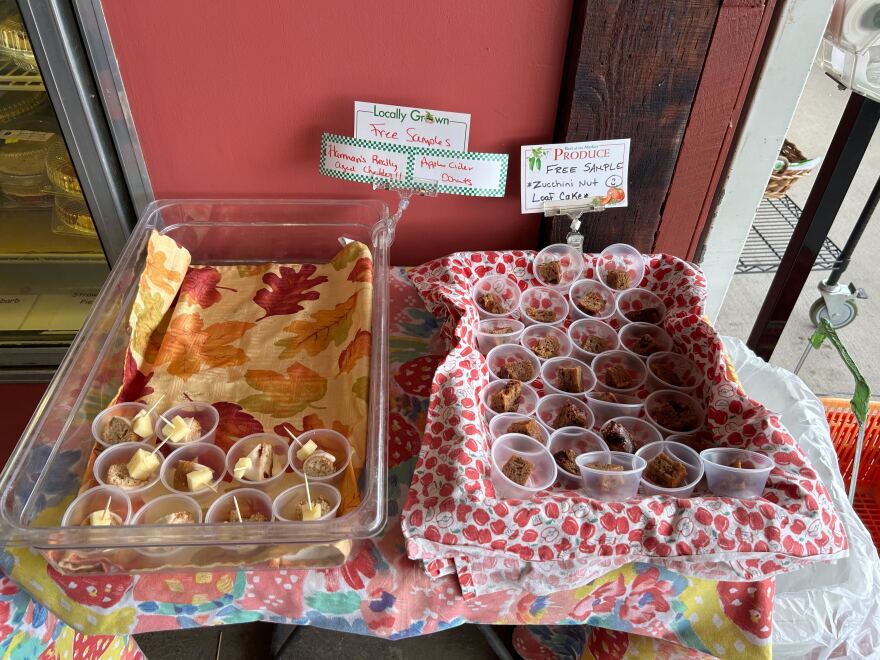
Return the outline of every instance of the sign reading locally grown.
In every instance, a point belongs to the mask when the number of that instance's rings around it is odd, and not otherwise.
[[[630,143],[628,139],[587,142],[521,146],[521,207],[523,213],[543,212],[545,203],[590,205],[598,208],[628,206],[628,164]]]
[[[325,133],[322,137],[322,152],[319,171],[323,174],[350,181],[365,183],[391,182],[401,186],[415,186],[429,182],[436,185],[436,191],[440,193],[479,196],[502,197],[504,193],[508,162],[508,154],[480,153],[414,146],[396,143],[360,139]]]
[[[362,102],[355,102],[355,120],[354,137],[367,140],[389,142],[412,146],[467,151],[469,134],[470,114],[456,113],[393,105]]]

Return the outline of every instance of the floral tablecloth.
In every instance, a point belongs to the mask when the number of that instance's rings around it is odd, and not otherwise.
[[[635,563],[620,567],[581,587],[540,597],[513,588],[464,600],[456,576],[429,577],[420,564],[407,558],[400,520],[425,425],[432,375],[445,350],[438,326],[401,269],[392,277],[392,398],[390,418],[388,523],[383,535],[357,546],[345,567],[323,570],[228,571],[67,578],[48,568],[43,558],[26,550],[12,549],[0,555],[0,566],[25,592],[9,587],[14,607],[0,594],[0,653],[16,644],[36,644],[41,653],[52,643],[74,641],[78,630],[81,640],[103,639],[132,654],[140,653],[125,637],[91,637],[256,621],[307,625],[396,639],[430,633],[469,622],[530,625],[517,633],[517,649],[528,657],[552,657],[554,651],[568,648],[587,657],[638,657],[715,655],[751,659],[769,657],[774,581],[720,582],[690,578],[651,564]],[[566,629],[541,624],[567,624]],[[56,616],[73,628],[57,624]]]

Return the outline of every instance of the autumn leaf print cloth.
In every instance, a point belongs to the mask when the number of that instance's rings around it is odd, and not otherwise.
[[[270,432],[289,439],[288,429],[296,435],[313,428],[333,428],[348,438],[353,448],[352,469],[342,485],[344,510],[359,502],[356,483],[366,455],[368,381],[370,365],[372,290],[372,262],[369,247],[356,241],[345,246],[328,264],[192,265],[190,253],[170,238],[154,233],[150,238],[146,262],[129,320],[132,331],[119,400],[139,400],[151,405],[162,397],[159,412],[188,399],[212,403],[221,415],[215,443],[226,451],[240,438],[255,432]]]

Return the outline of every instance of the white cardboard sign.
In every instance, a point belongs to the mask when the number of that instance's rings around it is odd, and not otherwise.
[[[521,146],[521,203],[522,213],[542,212],[545,202],[557,204],[590,204],[597,207],[623,207],[628,205],[628,170],[630,138],[616,140]]]
[[[414,147],[467,151],[470,121],[470,114],[449,112],[366,102],[355,102],[355,117],[354,138],[373,141],[392,142]]]
[[[428,183],[439,193],[478,196],[500,197],[504,195],[509,155],[444,150],[359,139],[325,133],[322,137],[322,151],[319,169],[322,174],[350,181],[365,183],[393,183],[402,186],[415,186]]]

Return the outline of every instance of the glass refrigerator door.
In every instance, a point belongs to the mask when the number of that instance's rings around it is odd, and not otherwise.
[[[26,366],[50,366],[57,363],[84,320],[109,271],[108,262],[64,138],[17,4],[8,0],[0,3],[0,370]]]

